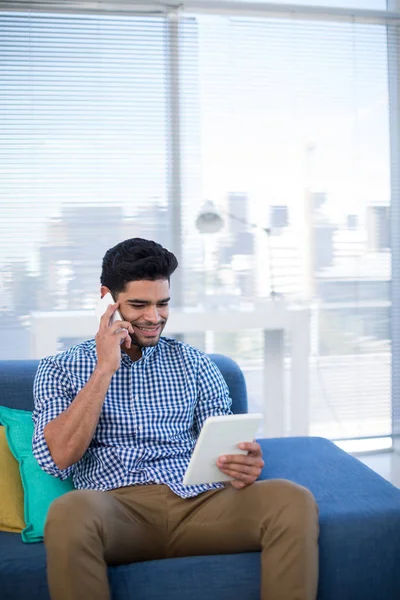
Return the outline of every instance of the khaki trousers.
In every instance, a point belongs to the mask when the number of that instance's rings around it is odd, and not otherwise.
[[[230,486],[201,494],[194,498],[183,499],[176,495],[165,485],[132,486],[108,491],[76,490],[57,498],[50,507],[45,528],[45,539],[49,588],[52,600],[111,600],[106,566],[170,557],[261,551],[261,600],[316,600],[318,573],[318,511],[312,494],[304,488],[285,480],[260,481],[242,490],[236,490]]]

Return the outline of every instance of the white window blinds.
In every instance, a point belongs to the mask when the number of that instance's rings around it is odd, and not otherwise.
[[[196,27],[199,44],[202,170],[202,198],[212,199],[226,211],[251,222],[273,226],[270,240],[274,286],[291,303],[307,297],[311,307],[312,355],[310,365],[311,387],[311,432],[335,438],[387,435],[391,429],[390,278],[390,179],[387,27],[349,23],[299,22],[295,20],[204,16],[183,25],[183,35]],[[250,300],[253,294],[267,295],[272,278],[267,261],[267,239],[262,233],[252,234],[250,229],[230,218],[209,262],[209,278],[214,284],[213,291],[227,289],[230,283],[239,287],[241,300]],[[261,389],[261,337],[253,332],[214,335],[214,348],[221,351],[228,347],[238,360],[248,358],[247,376],[255,405],[262,406],[256,391]]]
[[[39,308],[44,310],[81,307],[98,295],[99,260],[106,249],[122,238],[138,235],[140,222],[144,223],[150,236],[167,230],[166,220],[155,216],[165,208],[167,172],[166,49],[166,26],[163,18],[127,17],[123,18],[41,14],[1,14],[0,19],[0,36],[2,148],[1,185],[2,230],[0,258],[10,272],[11,280],[28,277],[32,285],[32,294],[17,294],[9,303],[23,313]]]
[[[0,252],[2,294],[1,328],[1,357],[29,358],[32,350],[24,341],[30,333],[31,314],[91,310],[98,296],[100,262],[105,250],[120,240],[138,235],[159,241],[178,253],[182,268],[174,284],[187,308],[201,305],[214,312],[230,306],[249,311],[256,298],[267,298],[272,285],[290,307],[300,303],[311,306],[310,433],[336,438],[379,436],[391,434],[390,255],[390,125],[388,65],[395,57],[389,54],[386,24],[279,18],[181,12],[171,16],[2,12],[0,18],[1,133]],[[247,376],[252,410],[261,408],[262,332],[242,329],[240,322],[232,322],[232,331],[187,338],[201,347],[231,355],[239,361]],[[225,227],[217,234],[201,235],[196,228],[196,216],[206,200],[212,201],[224,217]],[[60,350],[76,341],[67,330],[59,341]],[[290,345],[285,366],[290,370]]]

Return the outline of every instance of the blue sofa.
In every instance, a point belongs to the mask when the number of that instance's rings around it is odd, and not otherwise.
[[[300,483],[312,491],[320,507],[320,575],[318,600],[394,600],[400,598],[400,491],[387,482],[359,461],[337,448],[333,443],[321,438],[260,439],[266,464],[261,479],[284,478]],[[190,600],[258,600],[260,592],[260,553],[241,554],[194,557],[150,561],[109,568],[109,574],[113,600],[154,600],[159,599]],[[19,534],[0,532],[0,599],[5,600],[49,600],[45,566],[45,549],[43,544],[23,544]],[[37,365],[37,361],[0,361],[0,404],[27,410],[32,410],[32,384]],[[220,355],[211,355],[226,380],[231,392],[234,412],[247,412],[247,403],[245,380],[239,368],[232,360]]]

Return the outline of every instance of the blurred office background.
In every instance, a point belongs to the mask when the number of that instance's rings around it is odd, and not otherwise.
[[[0,359],[35,359],[65,349],[95,333],[94,307],[98,299],[101,260],[106,250],[123,239],[138,236],[156,240],[176,253],[181,266],[171,281],[173,333],[207,352],[219,352],[235,358],[246,375],[251,411],[262,411],[276,424],[265,434],[327,436],[351,452],[392,450],[400,429],[400,339],[399,48],[400,2],[380,0],[336,0],[268,3],[239,1],[135,2],[32,2],[0,2]],[[219,224],[214,229],[200,226],[205,214]],[[274,370],[274,359],[280,370],[269,391],[268,374]]]

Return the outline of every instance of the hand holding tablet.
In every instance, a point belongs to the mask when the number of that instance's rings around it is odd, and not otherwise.
[[[217,461],[222,455],[247,454],[246,450],[239,449],[238,444],[253,441],[263,417],[260,413],[253,414],[243,414],[209,417],[205,422],[199,436],[183,480],[183,485],[196,485],[226,481],[230,481],[234,478],[222,472],[217,465]]]

